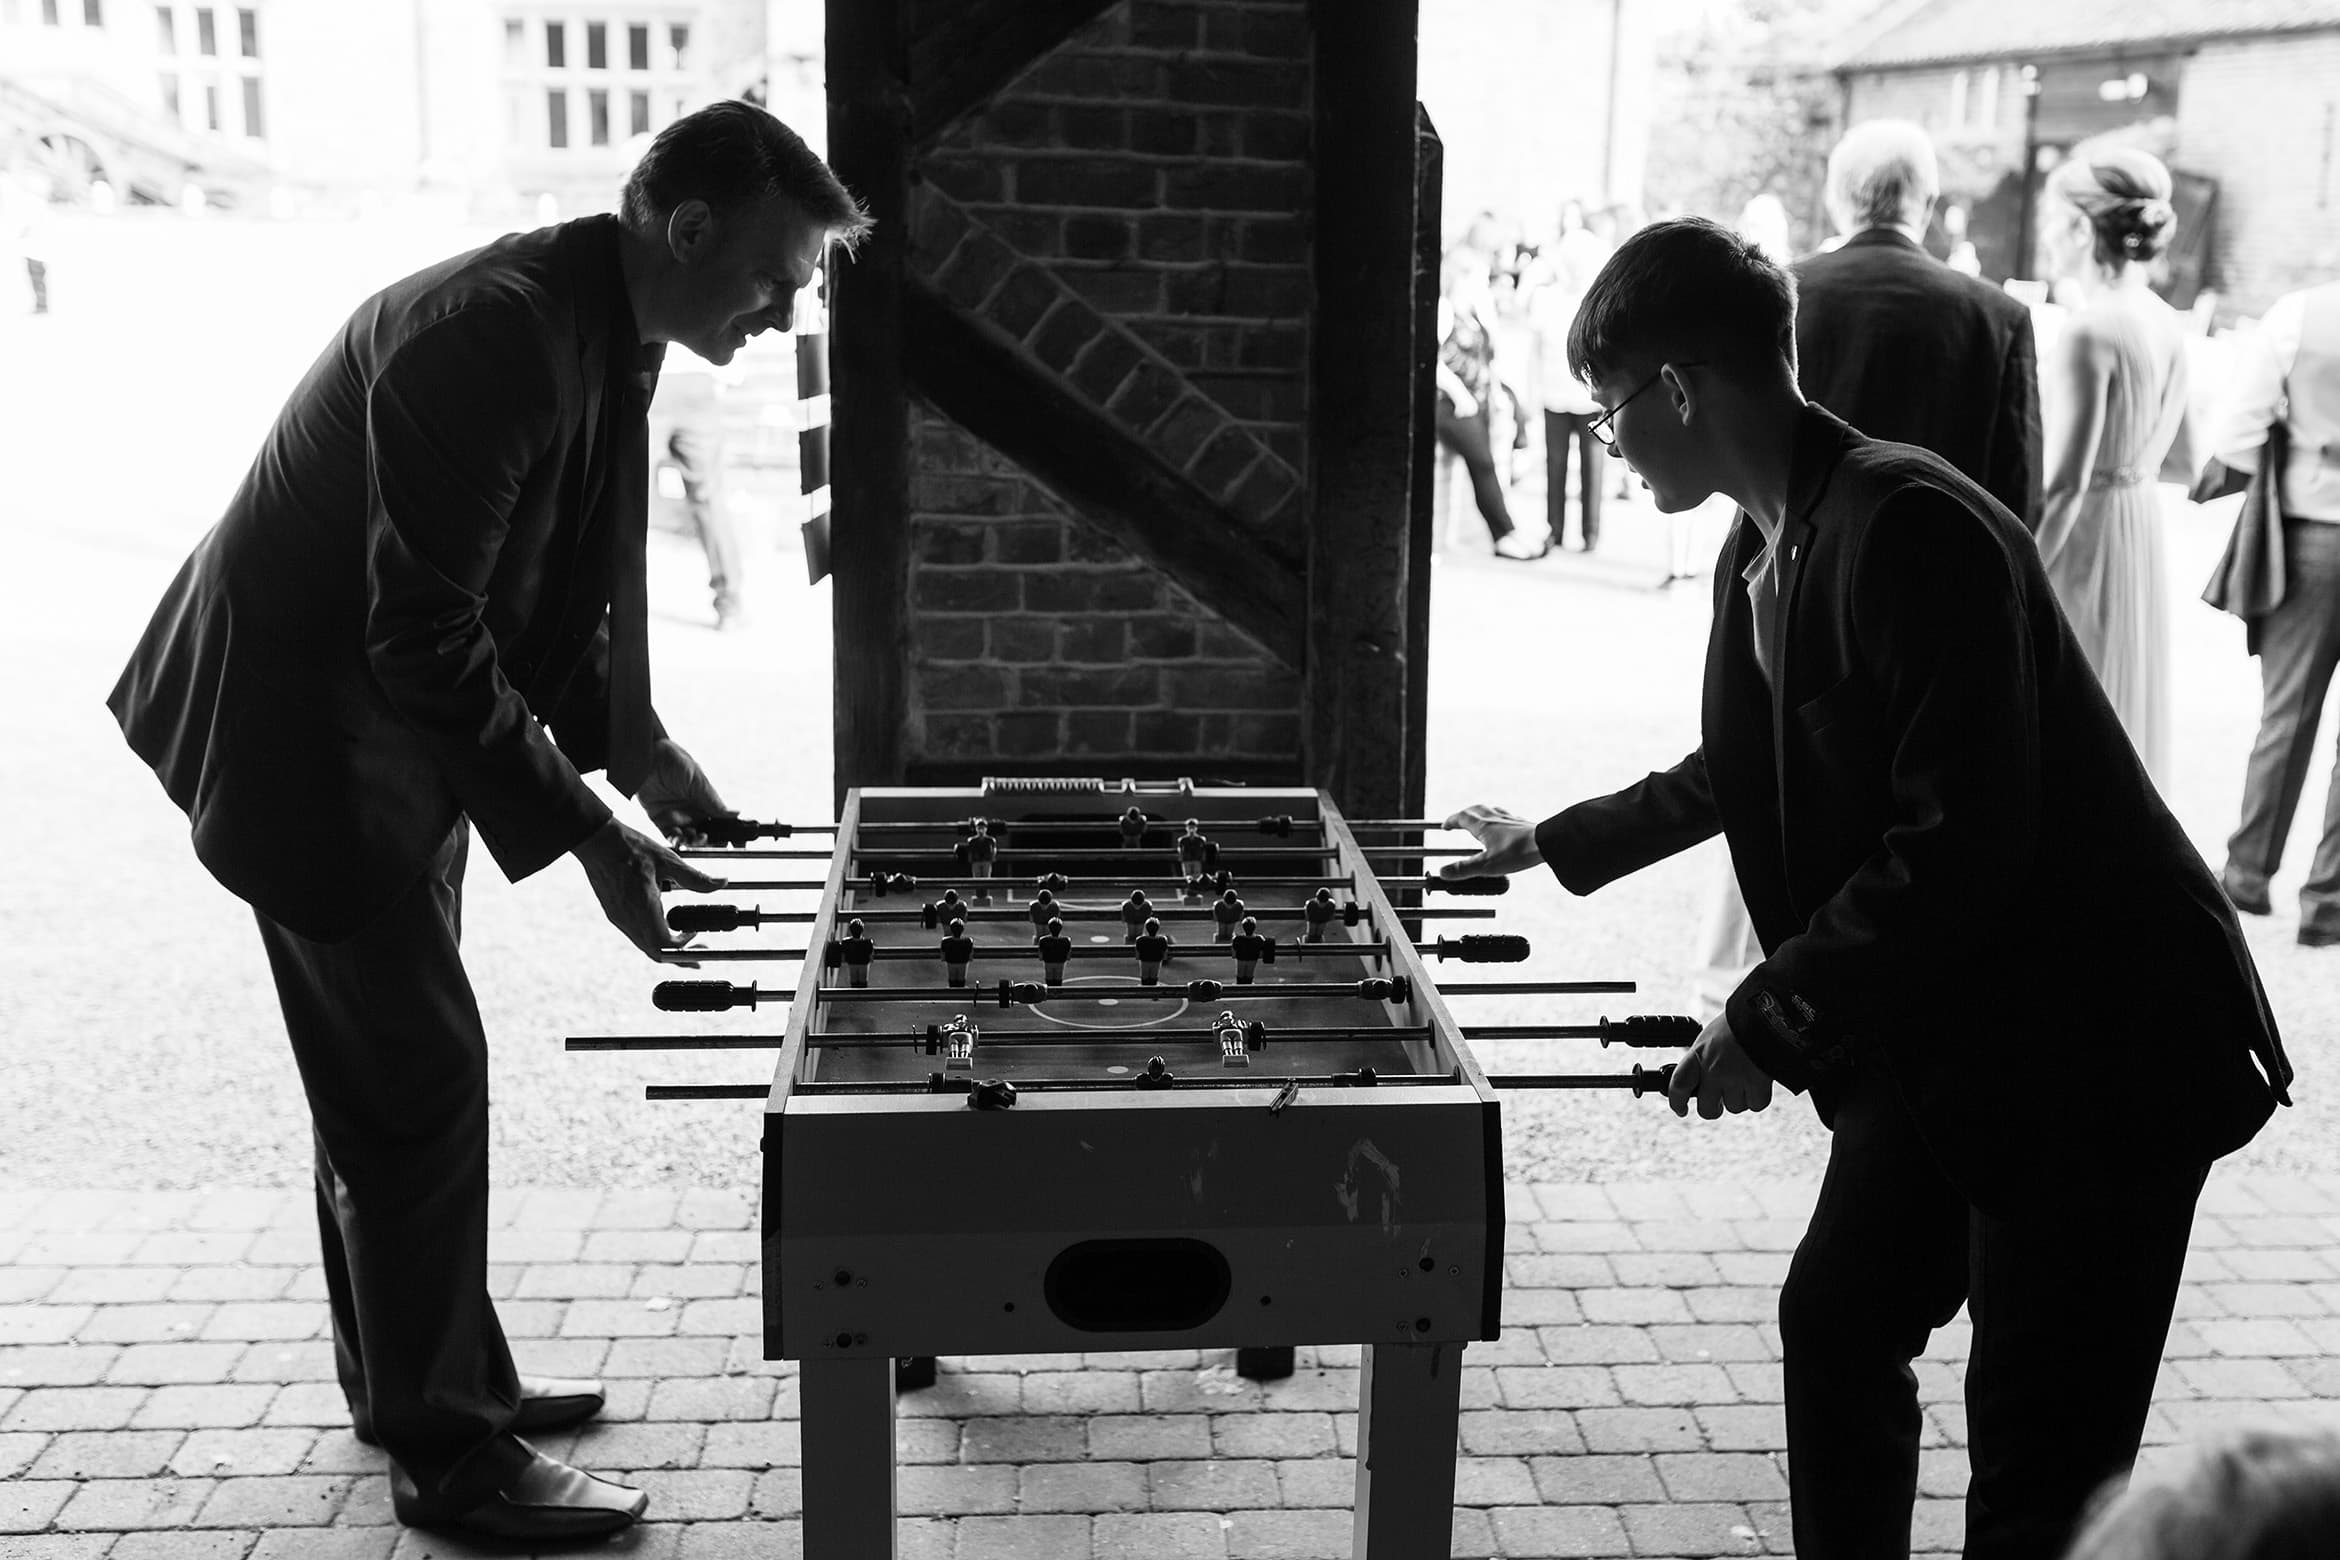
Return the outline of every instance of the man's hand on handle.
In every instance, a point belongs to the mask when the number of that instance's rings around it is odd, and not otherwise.
[[[1701,1118],[1712,1121],[1725,1113],[1760,1112],[1771,1104],[1773,1082],[1744,1050],[1734,1036],[1724,1016],[1719,1015],[1710,1021],[1673,1070],[1668,1091],[1669,1106],[1678,1117],[1686,1117],[1690,1103],[1695,1100]]]
[[[655,826],[673,843],[690,847],[709,843],[700,827],[705,819],[733,816],[693,757],[670,738],[660,738],[653,752],[649,772],[634,796]]]
[[[677,887],[703,892],[722,887],[723,880],[701,871],[663,845],[610,818],[574,851],[609,921],[646,955],[655,957],[660,950],[684,945],[689,939],[667,928],[661,890]]]
[[[1445,822],[1446,828],[1466,830],[1483,846],[1479,854],[1445,863],[1439,870],[1440,877],[1452,879],[1510,875],[1542,865],[1542,858],[1535,841],[1535,824],[1498,807],[1476,803],[1450,816]]]

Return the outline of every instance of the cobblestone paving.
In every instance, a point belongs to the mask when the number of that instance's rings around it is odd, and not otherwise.
[[[335,1382],[307,1194],[219,1189],[202,1193],[0,1192],[0,1560],[419,1560],[471,1551],[392,1522],[381,1455],[353,1440]],[[1456,1557],[1788,1555],[1775,1294],[1812,1199],[1811,1185],[1644,1184],[1512,1186],[1504,1336],[1467,1353],[1453,1553]],[[1229,1355],[1194,1351],[946,1360],[938,1387],[900,1400],[901,1553],[916,1560],[1302,1560],[1349,1555],[1358,1350],[1304,1349],[1294,1378],[1264,1387],[1237,1378]],[[801,1554],[797,1385],[792,1367],[761,1359],[758,1251],[750,1204],[732,1191],[514,1189],[495,1199],[492,1286],[524,1369],[605,1378],[611,1402],[599,1423],[546,1441],[548,1451],[648,1487],[651,1519],[608,1552],[692,1560]],[[2214,1177],[2207,1192],[2147,1439],[2162,1447],[2240,1420],[2340,1419],[2340,1178]],[[1961,1541],[1963,1321],[1942,1332],[1918,1372],[1928,1422],[1916,1547],[1946,1555]]]

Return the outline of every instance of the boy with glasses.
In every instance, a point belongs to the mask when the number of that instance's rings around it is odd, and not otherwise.
[[[2018,518],[1934,454],[1864,438],[1798,392],[1791,277],[1727,228],[1690,218],[1649,227],[1623,244],[1595,282],[1570,332],[1569,362],[1608,413],[1604,432],[1670,513],[1725,492],[1741,509],[1719,570],[1698,748],[1672,768],[1533,824],[1495,807],[1456,814],[1484,849],[1444,869],[1452,877],[1546,866],[1580,895],[1722,832],[1765,955],[1675,1068],[1670,1104],[1708,1119],[1768,1106],[1775,1082],[1810,1094],[1834,1134],[1829,1169],[1780,1300],[1795,1551],[1806,1560],[1907,1556],[1922,1422],[1910,1362],[1965,1303],[1972,1311],[1968,1560],[2050,1560],[2066,1545],[2091,1491],[2134,1459],[2174,1303],[2195,1202],[2210,1162],[2247,1142],[2285,1095],[2290,1069],[2231,908],[2143,771],[2057,606]]]

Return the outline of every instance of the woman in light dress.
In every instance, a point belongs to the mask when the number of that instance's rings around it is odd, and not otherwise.
[[[2181,446],[2188,385],[2181,317],[2148,288],[2149,267],[2173,236],[2172,180],[2161,162],[2138,149],[2115,147],[2074,154],[2051,174],[2044,200],[2043,239],[2051,274],[2077,282],[2079,303],[2041,366],[2046,413],[2045,491],[2037,541],[2046,572],[2081,644],[2153,781],[2166,790],[2171,752],[2170,631],[2160,493],[2164,467],[2190,464],[2190,451]]]

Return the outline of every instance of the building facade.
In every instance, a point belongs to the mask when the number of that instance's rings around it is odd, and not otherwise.
[[[1946,200],[1966,205],[1987,276],[2032,276],[2036,268],[2036,201],[2045,175],[2075,146],[2101,135],[2133,140],[2165,159],[2179,179],[2180,236],[2165,288],[2182,304],[2201,286],[2219,292],[2221,315],[2256,315],[2281,293],[2340,274],[2340,0],[2203,0],[2141,9],[2111,0],[2074,0],[2052,7],[2007,0],[1934,0],[1893,13],[1883,30],[1856,44],[1838,65],[1847,122],[1886,116],[1913,119],[1931,130],[1942,155]]]
[[[785,90],[817,103],[817,85],[805,88],[808,25],[816,57],[820,7],[801,0],[253,0],[241,5],[198,0],[0,0],[0,84],[29,114],[44,104],[65,122],[80,121],[100,163],[134,140],[176,149],[194,162],[262,170],[283,189],[313,201],[439,192],[487,215],[551,199],[562,212],[606,205],[643,139],[688,110],[720,97]]]

